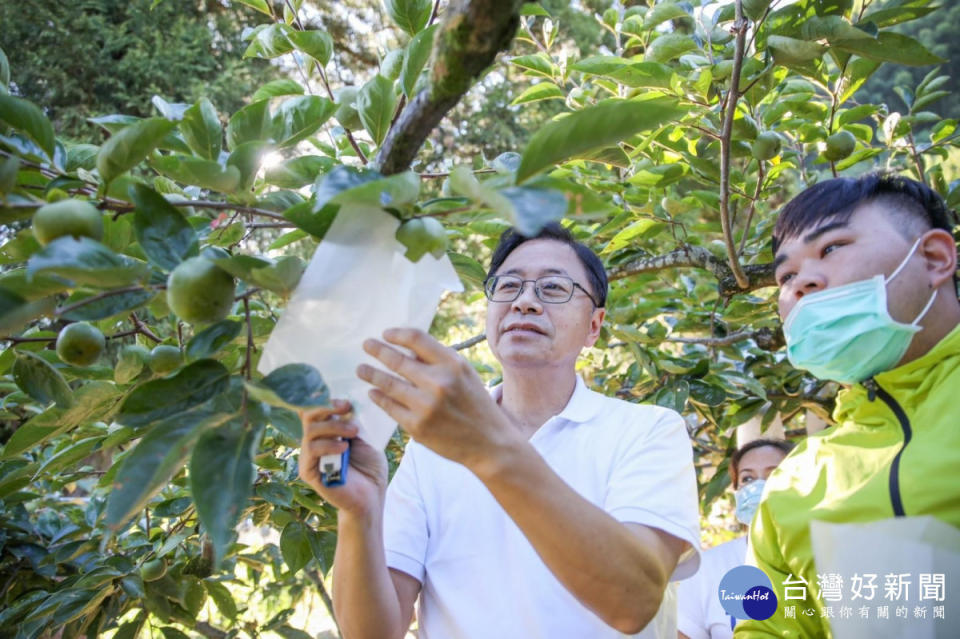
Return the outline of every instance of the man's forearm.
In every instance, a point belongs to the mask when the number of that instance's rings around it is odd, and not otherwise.
[[[384,550],[381,513],[367,518],[351,515],[342,511],[339,515],[338,534],[334,565],[333,596],[335,615],[345,639],[400,639],[405,634],[400,603],[386,564]]]
[[[657,612],[667,583],[675,564],[674,553],[656,532],[640,526],[630,528],[581,496],[560,478],[529,444],[525,444],[473,470],[531,543],[543,561],[562,584],[582,603],[607,623],[622,632],[635,633],[644,627]]]

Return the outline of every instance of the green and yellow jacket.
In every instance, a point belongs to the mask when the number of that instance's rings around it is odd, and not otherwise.
[[[780,465],[767,480],[764,497],[751,527],[748,560],[769,575],[779,602],[778,611],[767,621],[739,621],[735,631],[736,639],[760,637],[830,637],[828,620],[822,617],[824,602],[819,598],[809,525],[814,520],[842,523],[868,522],[892,517],[932,515],[960,529],[960,325],[922,357],[839,392],[834,417],[837,425],[805,439]],[[784,582],[791,576],[807,581],[807,601],[785,600]],[[786,618],[785,605],[796,605],[796,618]],[[814,608],[813,616],[801,615],[801,610]]]

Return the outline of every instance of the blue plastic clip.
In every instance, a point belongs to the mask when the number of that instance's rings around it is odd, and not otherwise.
[[[346,481],[349,464],[349,458],[350,446],[339,455],[323,455],[320,460],[321,479],[324,486],[338,486],[343,485]]]

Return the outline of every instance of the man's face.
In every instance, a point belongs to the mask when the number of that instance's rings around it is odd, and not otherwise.
[[[859,206],[846,223],[828,219],[818,227],[804,230],[799,236],[784,241],[777,252],[775,276],[779,287],[779,310],[781,319],[785,320],[797,302],[805,295],[873,277],[879,273],[888,278],[906,257],[915,239],[907,239],[882,204],[873,203]],[[930,296],[929,279],[919,251],[913,255],[904,268],[887,286],[888,309],[895,320],[909,323],[915,318]]]
[[[533,282],[526,282],[520,296],[512,302],[488,302],[486,320],[486,335],[492,352],[505,368],[573,366],[581,350],[596,342],[605,310],[594,308],[592,301],[581,289],[575,287],[572,299],[568,303],[556,304],[545,303],[536,297]],[[548,239],[539,239],[525,242],[512,251],[494,275],[514,275],[526,280],[533,280],[546,275],[563,275],[569,277],[596,296],[596,292],[591,290],[586,271],[572,247],[562,242]]]

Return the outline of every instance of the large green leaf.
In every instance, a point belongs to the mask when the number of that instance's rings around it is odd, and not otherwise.
[[[253,460],[262,432],[262,427],[246,424],[244,419],[235,419],[215,429],[205,432],[196,444],[189,464],[190,486],[199,519],[214,546],[214,565],[218,566],[224,557],[236,526],[251,494],[255,475]]]
[[[228,386],[230,374],[224,365],[212,359],[202,359],[188,365],[169,378],[153,380],[142,385],[129,394],[121,406],[115,421],[128,426],[138,428],[166,418],[173,418],[225,392]]]
[[[251,140],[235,147],[227,160],[227,167],[238,169],[240,176],[240,183],[236,190],[243,192],[249,191],[251,188],[265,156],[271,147],[270,143],[262,140]]]
[[[333,51],[333,41],[330,35],[324,31],[316,30],[306,30],[302,31],[294,31],[288,34],[288,38],[295,48],[313,58],[323,67],[328,63]]]
[[[394,93],[393,82],[381,75],[377,74],[361,88],[357,95],[355,104],[360,118],[365,128],[378,146],[383,141],[390,127],[396,106],[396,98]]]
[[[185,351],[187,359],[191,361],[209,357],[228,344],[239,335],[243,327],[241,322],[230,320],[223,320],[207,327],[193,336],[186,345]]]
[[[329,391],[319,372],[312,365],[296,363],[286,365],[278,368],[258,382],[245,382],[247,389],[253,397],[268,404],[293,410],[306,407],[323,406],[329,404]]]
[[[295,573],[305,566],[313,556],[313,553],[309,537],[309,530],[303,522],[293,520],[286,525],[280,535],[280,547],[281,553],[291,572]]]
[[[52,124],[39,107],[24,99],[8,95],[4,92],[0,92],[0,121],[5,123],[14,129],[26,135],[32,140],[52,159],[55,152],[55,134]]]
[[[167,418],[154,424],[132,451],[123,458],[114,477],[107,501],[103,523],[116,531],[141,509],[151,497],[162,489],[184,464],[195,443],[205,430],[215,427],[231,418],[232,414],[219,412],[212,407],[206,406],[187,412],[178,410]]]
[[[332,203],[315,211],[313,202],[307,201],[291,207],[283,212],[284,217],[294,224],[299,229],[308,233],[319,240],[323,238],[338,214],[340,206]]]
[[[197,101],[193,106],[186,110],[179,125],[179,129],[185,141],[192,151],[201,157],[210,160],[217,160],[220,154],[223,134],[217,112],[210,100],[205,97]]]
[[[43,273],[62,276],[80,284],[96,288],[111,288],[125,286],[145,277],[148,272],[148,266],[143,262],[111,251],[100,243],[85,237],[76,238],[65,236],[56,239],[29,258],[27,265],[27,274]]]
[[[317,180],[318,176],[331,170],[335,163],[335,159],[325,156],[307,155],[294,158],[266,169],[264,178],[267,183],[287,189],[297,189],[311,184]]]
[[[407,50],[403,61],[400,79],[404,94],[408,99],[412,98],[417,81],[430,55],[437,26],[433,25],[428,28],[416,34],[407,46]]]
[[[609,100],[587,108],[543,126],[532,137],[525,150],[517,175],[517,181],[522,182],[540,171],[564,160],[613,145],[641,131],[654,129],[668,121],[681,118],[688,111],[673,100],[666,97],[642,101]]]
[[[257,90],[252,97],[252,101],[256,102],[274,97],[288,95],[303,95],[304,89],[300,83],[288,78],[284,78],[267,82]]]
[[[83,423],[100,419],[108,419],[122,396],[122,392],[113,383],[102,381],[93,381],[80,386],[73,395],[73,406],[65,410],[55,405],[31,418],[17,429],[6,443],[3,452],[3,457],[8,458],[19,454]]]
[[[879,33],[875,39],[859,39],[839,40],[832,43],[835,48],[870,59],[891,62],[913,66],[921,66],[944,63],[945,60],[933,54],[914,38],[890,31],[884,31]]]
[[[293,31],[289,24],[275,23],[257,29],[251,43],[244,53],[243,57],[254,57],[270,59],[280,56],[293,50],[294,46],[288,37]]]
[[[432,8],[432,0],[385,0],[384,5],[390,18],[394,23],[411,36],[415,35],[425,27],[429,19]]]
[[[66,313],[62,314],[62,318],[78,321],[91,321],[103,319],[122,313],[128,312],[142,306],[147,303],[157,295],[157,291],[153,289],[141,289],[107,296],[94,300]],[[64,308],[94,297],[91,293],[76,293],[63,302]]]
[[[551,81],[544,81],[529,87],[514,99],[511,103],[512,106],[546,100],[557,99],[565,99],[567,94]]]
[[[301,96],[288,99],[282,103],[273,117],[273,137],[279,147],[292,146],[305,139],[317,131],[330,117],[336,109],[336,105],[330,100],[316,96]]]
[[[168,200],[152,189],[138,184],[130,188],[130,196],[136,204],[134,227],[136,237],[143,251],[152,262],[166,270],[172,270],[186,258],[198,254],[198,239],[195,231],[178,209],[171,204]]]
[[[216,161],[181,155],[167,155],[153,159],[149,165],[165,176],[184,184],[226,193],[233,193],[238,187],[241,180],[240,170],[233,166],[223,166]]]
[[[269,100],[262,100],[246,106],[236,112],[229,120],[226,131],[227,144],[230,149],[234,150],[243,143],[254,141],[264,141],[268,139],[271,131],[271,117],[269,107]]]
[[[314,209],[321,210],[329,204],[352,204],[379,207],[398,207],[415,202],[419,194],[419,178],[413,172],[409,171],[384,177],[379,172],[340,165],[318,179],[314,189],[315,196]]]
[[[163,118],[151,118],[135,122],[117,131],[101,147],[97,157],[97,168],[104,183],[109,183],[138,164],[148,156],[175,127],[175,123]]]
[[[678,33],[666,33],[656,38],[647,48],[644,54],[644,60],[648,62],[667,62],[680,56],[688,52],[696,50],[699,48],[696,42],[691,36]]]
[[[510,187],[499,191],[500,195],[509,203],[508,210],[502,212],[507,214],[515,227],[523,236],[534,236],[548,223],[557,221],[562,218],[567,208],[567,202],[565,196],[558,190],[524,187]]]
[[[217,581],[204,580],[203,584],[220,613],[229,619],[234,620],[238,612],[237,606],[229,589],[221,583]]]
[[[61,408],[69,408],[74,401],[69,387],[60,372],[44,359],[30,352],[19,352],[13,368],[13,378],[18,387],[35,400],[44,405],[54,402]]]

